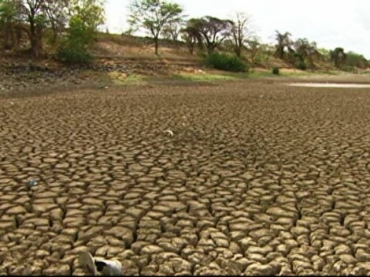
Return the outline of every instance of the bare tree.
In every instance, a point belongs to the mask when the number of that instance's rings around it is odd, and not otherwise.
[[[52,31],[52,37],[51,42],[55,44],[60,34],[64,29],[65,26],[68,21],[68,15],[67,13],[69,4],[69,0],[54,0],[56,1],[52,1],[45,3],[44,8],[45,14],[47,15],[48,21],[48,26],[49,24]]]
[[[241,12],[237,12],[232,20],[233,24],[231,31],[231,40],[234,52],[239,57],[241,56],[241,52],[243,47],[245,46],[246,40],[250,38],[254,33],[252,30],[251,24],[251,17],[245,13]]]

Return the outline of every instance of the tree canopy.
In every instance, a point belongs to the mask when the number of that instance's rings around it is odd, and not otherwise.
[[[130,25],[133,30],[144,29],[149,32],[152,36],[154,41],[155,47],[155,54],[158,54],[158,46],[159,37],[161,33],[165,27],[171,24],[177,23],[181,21],[183,17],[182,13],[183,9],[179,4],[165,1],[163,0],[134,0],[129,7],[129,12],[130,12],[128,21]]]

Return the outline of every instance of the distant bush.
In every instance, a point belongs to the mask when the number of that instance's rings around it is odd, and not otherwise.
[[[342,70],[347,72],[356,73],[357,71],[356,67],[348,65],[343,65],[341,68]]]
[[[248,72],[249,68],[248,64],[243,61],[235,55],[231,55],[219,53],[212,53],[204,58],[204,61],[207,66],[212,67],[216,69],[221,70],[235,72]]]
[[[366,68],[370,66],[369,62],[366,59],[363,55],[355,53],[356,52],[348,51],[350,52],[346,53],[346,58],[343,64],[349,67]]]
[[[307,67],[306,63],[302,61],[303,62],[299,62],[297,65],[297,68],[301,70],[306,70],[307,68]]]
[[[275,75],[279,75],[280,73],[280,71],[278,67],[273,67],[272,69],[272,73]]]

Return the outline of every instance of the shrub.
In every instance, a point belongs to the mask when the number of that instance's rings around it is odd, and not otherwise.
[[[307,65],[303,62],[299,62],[297,66],[298,69],[302,70],[306,70],[307,69]]]
[[[213,53],[211,54],[210,54],[204,58],[205,64],[210,67],[220,70],[235,72],[248,72],[249,68],[249,66],[239,58],[238,57],[234,55],[230,55],[219,53]]]
[[[69,64],[87,64],[91,62],[92,61],[92,57],[88,51],[83,47],[77,45],[73,45],[73,44],[69,42],[65,42],[59,49],[57,53],[57,59],[64,63]]]
[[[272,73],[275,75],[279,75],[280,73],[280,71],[278,67],[273,67],[272,69]]]
[[[92,44],[95,38],[96,33],[93,27],[87,25],[82,19],[76,16],[70,18],[68,33],[66,38],[61,44],[58,50],[57,54],[57,58],[62,62],[69,64],[86,64],[92,61],[92,57],[88,51],[89,48]]]

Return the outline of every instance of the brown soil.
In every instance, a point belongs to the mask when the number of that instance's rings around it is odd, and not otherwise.
[[[87,274],[77,265],[78,254],[85,249],[100,257],[115,258],[121,261],[126,275],[223,274],[233,275],[318,274],[369,274],[369,198],[369,115],[370,97],[367,90],[293,88],[263,80],[197,86],[167,85],[156,84],[116,88],[105,90],[81,89],[27,97],[0,98],[0,250],[0,274],[18,274],[27,273],[51,275]],[[27,184],[31,178],[38,182],[34,187]],[[174,135],[170,136],[164,130],[172,130]]]

